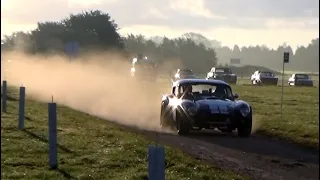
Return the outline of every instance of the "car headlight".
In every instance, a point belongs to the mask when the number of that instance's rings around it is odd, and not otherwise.
[[[196,115],[198,111],[198,107],[199,108],[197,104],[190,102],[184,102],[182,105],[182,106],[187,113],[192,116]]]
[[[240,113],[241,113],[243,117],[247,117],[250,113],[250,108],[251,107],[245,106],[240,109]]]
[[[195,106],[188,108],[187,112],[188,110],[188,114],[192,115],[190,116],[195,116],[197,114],[198,108]]]

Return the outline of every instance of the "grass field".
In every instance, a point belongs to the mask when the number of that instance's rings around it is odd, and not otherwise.
[[[257,128],[257,133],[270,136],[274,136],[289,140],[302,145],[315,148],[319,148],[319,87],[284,87],[283,119],[280,118],[281,106],[281,87],[271,86],[256,86],[234,85],[233,87],[233,92],[239,94],[239,99],[247,101],[252,105]]]
[[[147,147],[152,143],[140,135],[130,132],[121,127],[108,122],[70,109],[66,107],[58,107],[58,120],[59,166],[58,170],[49,170],[48,165],[48,146],[47,142],[48,136],[47,109],[47,104],[43,104],[35,101],[28,100],[26,104],[26,121],[25,123],[26,129],[22,131],[17,130],[17,107],[18,103],[15,99],[17,95],[10,91],[10,101],[8,101],[8,113],[1,113],[1,167],[2,171],[0,179],[68,179],[72,178],[79,179],[117,179],[135,179],[139,180],[143,179],[147,179]],[[187,155],[178,150],[166,146],[166,179],[178,180],[189,179],[215,179],[220,180],[241,179],[245,178],[230,172],[220,170],[211,165],[206,164]]]

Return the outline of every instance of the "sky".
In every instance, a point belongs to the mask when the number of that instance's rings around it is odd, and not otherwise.
[[[159,35],[157,36],[177,37],[187,32],[195,32],[203,35],[210,39],[215,39],[222,42],[222,45],[233,47],[235,43],[241,46],[260,45],[264,44],[272,48],[276,48],[284,43],[290,44],[293,48],[303,45],[305,46],[310,43],[312,39],[319,37],[319,0],[130,0],[39,0],[1,0],[1,36],[20,30],[27,31],[36,28],[37,21],[53,21],[60,20],[66,17],[71,13],[77,13],[87,10],[100,10],[109,14],[113,18],[120,28],[119,33],[125,35],[129,33],[138,34],[142,34],[148,37]]]

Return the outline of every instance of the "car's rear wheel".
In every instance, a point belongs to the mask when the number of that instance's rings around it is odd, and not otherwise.
[[[252,126],[252,117],[249,117],[251,118],[245,120],[242,124],[239,125],[237,129],[238,132],[238,136],[241,137],[249,137],[251,136]]]
[[[182,113],[178,112],[177,111],[176,118],[176,125],[177,133],[180,135],[185,135],[189,133],[191,128],[191,126],[187,119],[186,118]]]

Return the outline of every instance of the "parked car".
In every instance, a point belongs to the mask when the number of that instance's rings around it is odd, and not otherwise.
[[[236,84],[237,80],[237,75],[231,72],[233,71],[229,68],[218,68],[214,67],[212,68],[211,68],[210,72],[207,73],[207,75],[206,79],[215,79],[224,81],[231,84]]]
[[[251,83],[254,85],[277,85],[278,83],[278,79],[272,72],[266,71],[258,71],[260,70],[256,71],[252,74],[251,79]]]
[[[289,86],[313,86],[313,81],[309,75],[307,74],[298,73],[296,74],[291,74],[293,75],[289,78],[288,83]]]
[[[196,78],[196,76],[194,72],[190,69],[177,69],[177,70],[173,78],[172,77],[172,82],[174,82],[181,79],[192,79]]]

